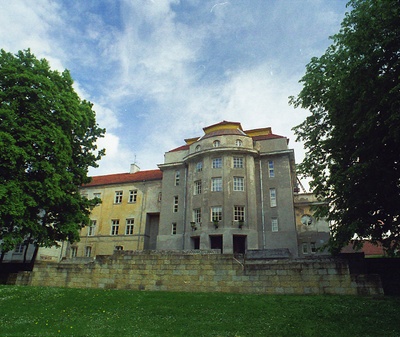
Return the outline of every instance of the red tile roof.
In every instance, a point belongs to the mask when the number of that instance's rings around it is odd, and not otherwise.
[[[286,138],[286,137],[274,134],[266,134],[268,135],[264,135],[254,136],[252,137],[255,141],[271,139]]]
[[[87,187],[103,185],[119,184],[124,183],[137,182],[158,180],[162,180],[162,171],[158,169],[152,170],[139,171],[135,173],[125,173],[96,176],[92,177],[92,181],[89,183],[82,186]]]
[[[238,129],[223,129],[221,130],[217,130],[210,132],[205,135],[204,135],[202,139],[204,139],[216,136],[227,135],[238,135],[242,136],[245,134]]]
[[[183,145],[177,148],[173,149],[167,152],[171,152],[180,151],[187,150],[189,149],[189,145],[185,144],[187,145]]]
[[[385,255],[384,250],[381,244],[375,245],[368,241],[364,241],[363,247],[358,251],[359,252],[363,252],[366,256],[375,255]],[[357,252],[354,248],[353,247],[353,243],[349,243],[346,247],[343,248],[341,252],[344,253],[352,253]]]

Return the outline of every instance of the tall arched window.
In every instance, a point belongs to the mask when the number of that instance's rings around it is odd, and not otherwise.
[[[213,147],[219,147],[220,145],[220,141],[219,140],[215,140],[213,143]]]

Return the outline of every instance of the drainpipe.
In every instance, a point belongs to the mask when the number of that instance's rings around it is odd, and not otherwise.
[[[139,227],[137,245],[137,249],[138,251],[140,247],[141,229],[142,225],[143,213],[145,208],[146,196],[147,192],[146,187],[147,189],[146,183],[147,182],[143,181],[143,185],[142,200],[141,209],[139,219]],[[142,250],[144,250],[144,243],[143,246]]]
[[[187,202],[186,203],[187,193],[187,180],[188,170],[186,165],[185,167],[184,185],[184,189],[183,208],[183,229],[182,246],[182,250],[186,249],[185,248],[185,244],[186,228],[186,212],[187,212],[186,208]]]
[[[261,201],[262,225],[262,248],[265,249],[266,247],[265,225],[265,213],[264,209],[263,184],[263,179],[262,168],[261,159],[260,157],[259,165],[260,177]]]

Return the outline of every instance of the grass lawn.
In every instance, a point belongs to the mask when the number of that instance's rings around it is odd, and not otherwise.
[[[291,336],[355,336],[400,336],[400,298],[386,297],[379,298],[346,296],[299,296],[277,295],[256,295],[209,293],[141,292],[137,291],[36,287],[0,286],[0,336],[108,336],[112,337],[127,336]]]

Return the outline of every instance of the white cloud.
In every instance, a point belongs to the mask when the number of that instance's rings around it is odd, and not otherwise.
[[[97,143],[98,149],[106,148],[106,156],[98,163],[100,167],[96,168],[92,168],[88,171],[90,175],[101,175],[113,173],[119,173],[128,172],[130,167],[129,165],[133,162],[134,158],[134,153],[128,148],[120,142],[120,138],[111,132],[107,132],[104,138],[98,139]]]

